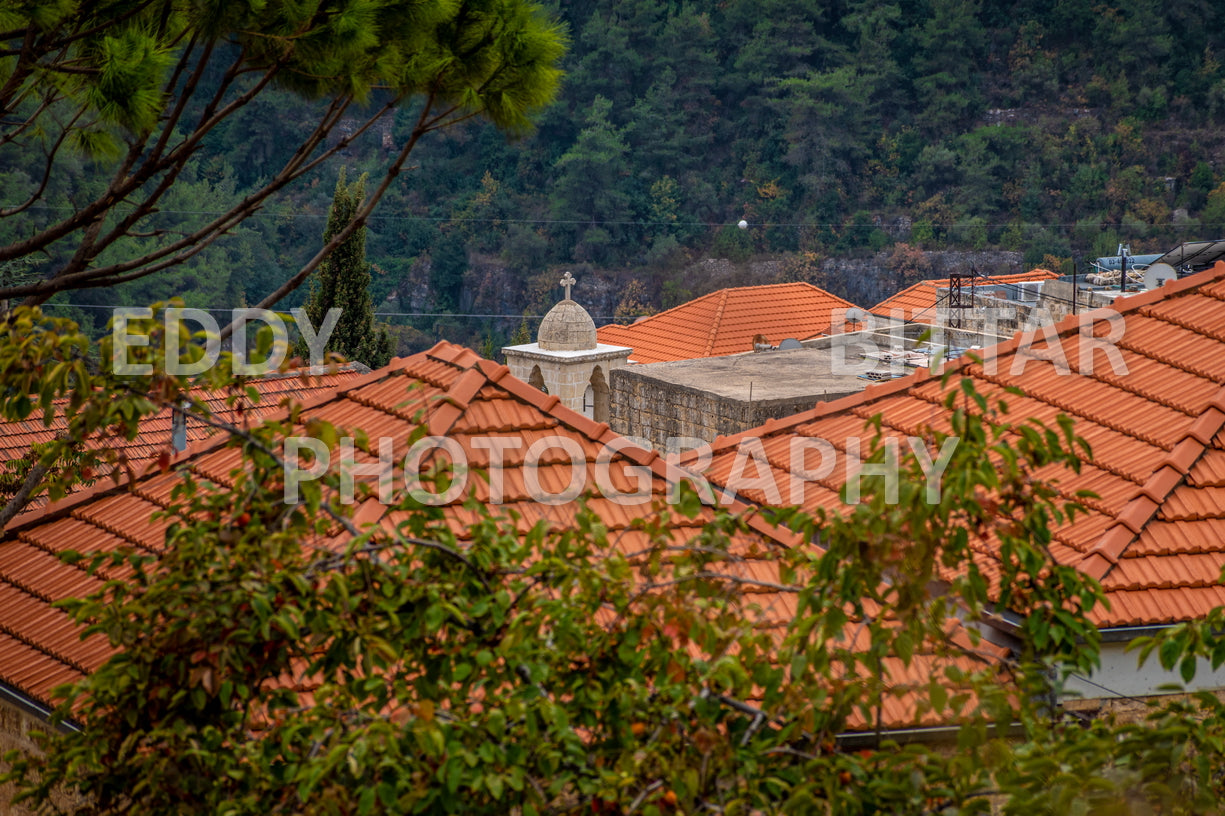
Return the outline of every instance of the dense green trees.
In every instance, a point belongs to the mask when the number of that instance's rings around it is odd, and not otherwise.
[[[689,287],[679,271],[705,254],[810,252],[814,258],[869,252],[895,241],[945,247],[1021,248],[1015,237],[1046,231],[1045,247],[1084,257],[1123,240],[1135,251],[1154,251],[1180,240],[1219,237],[1204,209],[1225,168],[1225,27],[1218,3],[1164,4],[1139,0],[1004,3],[1000,0],[779,0],[719,3],[591,0],[549,6],[568,28],[571,47],[562,63],[567,72],[557,103],[540,114],[538,130],[509,146],[488,123],[472,122],[415,148],[416,172],[390,182],[367,245],[392,312],[462,311],[484,278],[482,263],[501,262],[511,271],[498,313],[515,315],[498,328],[506,336],[536,297],[527,281],[550,265],[585,263],[616,269],[635,268],[651,298]],[[168,275],[162,292],[179,292],[194,305],[227,308],[237,294],[256,304],[307,265],[338,162],[377,178],[393,153],[412,140],[421,108],[409,105],[377,118],[387,94],[375,88],[362,120],[346,113],[320,148],[343,154],[305,171],[301,183]],[[192,195],[162,199],[146,220],[161,236],[118,238],[109,256],[117,262],[199,229],[277,175],[321,117],[316,104],[275,89],[257,96],[202,136],[198,151],[178,176]],[[50,206],[98,199],[112,182],[91,163],[60,163],[39,200]],[[0,176],[14,201],[39,190],[39,155],[32,144],[0,154]],[[51,210],[32,207],[0,222],[0,242],[13,244],[50,219]],[[66,243],[35,256],[46,273],[62,267],[72,256]],[[199,88],[211,91],[226,80],[220,65],[202,73]],[[738,238],[722,231],[743,217],[762,227]],[[85,305],[116,302],[110,292],[72,296]],[[474,317],[460,339],[483,337],[490,327]],[[919,234],[876,225],[924,221]],[[190,207],[195,195],[207,197],[207,207]]]
[[[618,244],[623,243],[629,230],[626,223],[631,219],[630,199],[621,182],[621,176],[628,174],[627,147],[620,133],[610,122],[611,100],[597,95],[586,117],[585,126],[572,147],[560,157],[556,165],[559,176],[555,189],[553,211],[561,229],[575,233],[575,255],[577,259],[605,263],[613,258]]]
[[[594,0],[558,7],[575,36],[561,99],[520,154],[446,152],[469,192],[486,170],[498,177],[508,210],[534,227],[511,228],[499,254],[517,270],[582,261],[610,267],[650,267],[642,282],[655,299],[696,257],[729,252],[724,227],[744,217],[762,227],[744,238],[747,252],[811,251],[818,257],[869,252],[898,239],[928,248],[1021,248],[1014,237],[1045,232],[1044,248],[1084,256],[1121,239],[1140,252],[1194,237],[1184,226],[1199,218],[1225,159],[1214,94],[1225,87],[1218,9],[1207,3],[1176,9],[1145,2],[1004,4],[996,0],[908,0],[824,3],[789,0],[709,4]],[[452,191],[438,183],[431,208],[445,219]],[[876,228],[901,218],[926,224],[919,234]],[[1172,223],[1179,208],[1188,210],[1181,230]]]
[[[375,325],[370,290],[370,266],[366,259],[366,228],[361,227],[350,234],[324,259],[312,281],[310,296],[304,308],[315,330],[324,326],[332,309],[340,310],[323,350],[374,368],[385,366],[394,352],[387,328]],[[350,225],[365,202],[365,175],[349,184],[343,167],[338,176],[332,203],[323,235],[323,245],[327,244]],[[304,340],[299,339],[298,354],[305,359],[309,352]]]

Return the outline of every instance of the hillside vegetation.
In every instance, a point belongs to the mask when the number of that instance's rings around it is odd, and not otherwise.
[[[1130,244],[1133,253],[1161,250],[1179,241],[1225,236],[1225,168],[1220,124],[1225,115],[1225,6],[1205,0],[1165,3],[1148,0],[846,0],[725,0],[717,3],[652,0],[580,0],[551,5],[572,36],[562,99],[542,116],[535,133],[510,144],[491,126],[473,123],[420,146],[415,171],[405,175],[371,222],[368,247],[376,308],[431,315],[399,319],[402,351],[445,337],[488,349],[508,340],[519,318],[439,317],[447,313],[538,314],[555,298],[559,266],[575,269],[581,280],[575,295],[606,316],[665,308],[719,283],[689,273],[709,257],[744,263],[770,258],[775,279],[809,279],[841,294],[887,289],[897,278],[854,287],[823,260],[877,255],[902,268],[915,249],[1022,252],[1025,263],[1065,265]],[[85,306],[134,302],[181,293],[194,305],[226,308],[259,299],[317,246],[340,163],[331,164],[210,253],[140,289],[78,293],[66,299]],[[276,93],[263,96],[254,111],[218,132],[162,216],[186,223],[242,192],[285,160],[283,131],[312,121],[310,105]],[[341,159],[355,174],[399,143],[413,114],[406,108]],[[91,179],[88,164],[60,182],[64,202]],[[2,177],[9,190],[30,184],[19,161],[7,160]]]

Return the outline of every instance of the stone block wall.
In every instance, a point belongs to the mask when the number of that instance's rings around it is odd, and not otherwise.
[[[1072,305],[1073,287],[1071,282],[1054,280],[1044,283],[1040,304],[1048,310],[1056,322],[1072,314]],[[1105,292],[1089,290],[1080,290],[1076,296],[1077,313],[1082,313],[1094,309],[1113,305],[1114,298],[1106,296]]]
[[[629,352],[629,348],[611,347],[577,355],[572,353],[552,354],[533,346],[515,346],[502,349],[512,375],[532,385],[540,385],[533,378],[533,369],[538,370],[543,384],[548,393],[557,396],[563,405],[584,414],[584,397],[588,386],[598,387],[593,378],[598,367],[600,376],[595,377],[601,391],[594,394],[594,420],[607,422],[608,402],[608,387],[611,371],[625,365]]]
[[[668,437],[686,437],[711,442],[718,436],[736,433],[763,425],[767,419],[780,419],[812,408],[818,400],[830,401],[854,392],[757,401],[737,400],[686,386],[671,384],[635,371],[633,367],[614,370],[611,375],[610,426],[615,433],[645,441],[661,452],[665,451]]]
[[[0,757],[14,749],[31,754],[37,750],[30,736],[31,732],[47,728],[47,724],[42,720],[0,697]],[[30,816],[34,812],[29,809],[11,804],[13,792],[10,785],[0,785],[0,816]],[[0,773],[8,770],[8,766],[0,760]]]

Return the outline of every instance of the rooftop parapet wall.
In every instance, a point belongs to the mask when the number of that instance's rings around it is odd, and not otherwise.
[[[667,383],[645,376],[631,368],[615,370],[612,374],[610,426],[614,432],[647,442],[661,452],[666,450],[668,438],[695,438],[711,443],[717,436],[737,433],[764,423],[768,418],[782,418],[813,407],[815,400],[811,397],[775,399],[749,402],[732,399],[691,387]],[[831,399],[845,394],[830,395]]]
[[[869,382],[852,374],[830,374],[829,354],[817,350],[801,349],[619,368],[611,372],[610,426],[614,432],[643,440],[658,450],[665,451],[668,437],[695,438],[710,442],[718,436],[735,433],[812,408],[819,401],[836,399],[862,390]],[[875,366],[856,359],[866,369]]]

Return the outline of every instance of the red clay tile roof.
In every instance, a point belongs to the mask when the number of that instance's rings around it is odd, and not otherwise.
[[[313,394],[330,391],[368,371],[367,367],[347,365],[248,379],[242,389],[229,393],[200,389],[194,391],[192,395],[201,400],[215,419],[232,424],[255,423],[279,409],[285,399],[301,400]],[[134,440],[108,437],[104,443],[94,442],[94,448],[103,444],[110,449],[120,449],[136,469],[154,460],[172,444],[172,410],[166,408],[144,418],[140,424],[140,432]],[[51,441],[67,428],[67,418],[58,412],[50,425],[44,424],[43,415],[37,410],[23,421],[0,421],[0,464],[26,455],[34,444]],[[189,417],[186,423],[186,440],[189,445],[213,434],[215,427]],[[255,388],[260,395],[260,401],[253,404],[245,392],[246,385]],[[41,505],[43,499],[36,499],[27,506],[26,512]],[[237,401],[227,406],[227,397],[238,396]],[[58,401],[61,407],[67,401]]]
[[[597,454],[607,442],[624,442],[607,428],[560,405],[556,396],[549,396],[511,376],[508,370],[457,346],[444,343],[306,401],[300,421],[320,417],[344,427],[363,429],[371,439],[387,436],[395,440],[395,462],[403,462],[415,412],[421,410],[430,433],[447,437],[462,446],[471,468],[488,468],[490,449],[473,444],[478,437],[500,436],[522,440],[522,447],[504,451],[504,502],[497,512],[515,511],[521,533],[542,519],[560,528],[574,524],[576,503],[544,504],[533,499],[526,486],[524,460],[529,445],[544,437],[562,437],[583,452],[589,485],[596,483],[592,471]],[[86,553],[126,546],[157,553],[170,520],[150,521],[151,515],[167,506],[171,487],[182,477],[173,471],[139,476],[130,489],[100,484],[42,509],[11,527],[0,541],[0,681],[46,703],[54,686],[76,680],[102,663],[111,654],[107,644],[95,636],[83,642],[66,613],[51,606],[58,599],[86,594],[100,585],[80,567],[62,562],[55,555],[68,548]],[[750,513],[750,530],[732,537],[730,559],[718,568],[742,578],[779,584],[778,564],[767,556],[776,547],[797,545],[795,537]],[[624,506],[593,491],[587,501],[609,530],[609,540],[625,554],[643,551],[647,533],[630,526],[654,512],[649,505]],[[216,437],[187,448],[176,463],[225,487],[239,454]],[[636,487],[621,471],[624,464],[647,468],[652,498],[662,498],[670,488],[669,473],[658,454],[627,446],[611,460],[612,483],[619,490],[629,492]],[[795,595],[749,586],[745,600],[760,610],[756,625],[777,630],[796,613]],[[887,698],[883,723],[888,726],[936,724],[931,714],[917,717],[914,697]],[[897,688],[921,687],[930,678],[931,660],[917,662],[907,671],[894,660],[885,665]],[[694,520],[674,513],[666,526],[678,545],[693,539],[713,514],[707,507]],[[570,463],[543,458],[537,478],[550,492],[559,493],[570,479]],[[353,517],[360,524],[394,524],[399,515],[370,498],[357,508]],[[461,535],[475,518],[460,496],[444,508],[448,520]],[[486,480],[473,478],[466,483],[480,501],[489,500]],[[957,660],[964,669],[982,665],[978,657]],[[1005,653],[982,644],[979,649],[996,660]]]
[[[318,372],[251,378],[244,384],[244,390],[232,392],[241,398],[247,419],[256,422],[278,409],[285,398],[301,400],[313,394],[329,391],[363,374],[364,367],[339,366],[332,370],[321,367]],[[0,420],[0,462],[20,458],[36,443],[51,441],[68,426],[63,413],[58,413],[50,425],[44,424],[42,416],[37,410],[24,420]],[[171,443],[171,409],[165,409],[142,419],[139,436],[133,440],[111,440],[111,445],[123,443],[130,461],[134,463],[156,459],[160,451]],[[214,417],[227,422],[238,420],[238,413],[226,404],[228,393],[198,388],[191,393],[202,401]],[[187,444],[201,440],[211,435],[215,428],[189,417],[186,428]],[[245,395],[245,386],[255,387],[262,398],[255,406]]]
[[[1006,398],[1012,419],[1037,418],[1052,426],[1058,413],[1074,418],[1074,430],[1092,445],[1079,476],[1061,468],[1037,474],[1055,480],[1067,500],[1080,490],[1091,490],[1100,497],[1085,501],[1091,511],[1055,532],[1054,556],[1101,581],[1112,608],[1093,612],[1100,628],[1172,623],[1197,618],[1225,602],[1221,573],[1225,560],[1225,262],[1208,270],[1114,303],[1124,325],[1117,347],[1128,373],[1116,372],[1104,352],[1095,350],[1092,373],[1078,372],[1080,327],[1092,324],[1098,337],[1107,330],[1101,311],[1068,317],[1050,330],[1073,370],[1059,375],[1054,364],[1024,351],[1025,334],[983,351],[981,364],[959,358],[948,388],[956,389],[959,376],[968,376],[989,402]],[[923,370],[781,421],[716,441],[713,464],[706,474],[718,484],[727,484],[740,440],[760,436],[782,496],[789,496],[790,441],[799,437],[822,438],[844,454],[848,438],[866,436],[865,420],[881,414],[885,433],[898,438],[917,434],[926,426],[947,432],[949,425],[940,379]],[[804,506],[836,508],[846,471],[839,467],[827,478],[805,485]],[[759,503],[769,501],[762,490],[743,490],[740,497]],[[1041,332],[1031,351],[1041,354],[1046,347]]]
[[[872,314],[890,318],[892,310],[903,310],[905,321],[920,322],[931,322],[937,318],[937,302],[939,298],[939,289],[950,286],[950,278],[923,280],[895,294],[878,304],[870,310]],[[964,285],[975,287],[1059,278],[1059,273],[1039,268],[1028,272],[998,275],[968,282]]]
[[[735,354],[753,350],[753,338],[760,333],[775,345],[787,338],[803,339],[829,332],[833,312],[855,307],[850,303],[808,283],[798,282],[722,289],[626,326],[606,325],[597,330],[599,343],[633,347],[630,359],[640,364]]]

